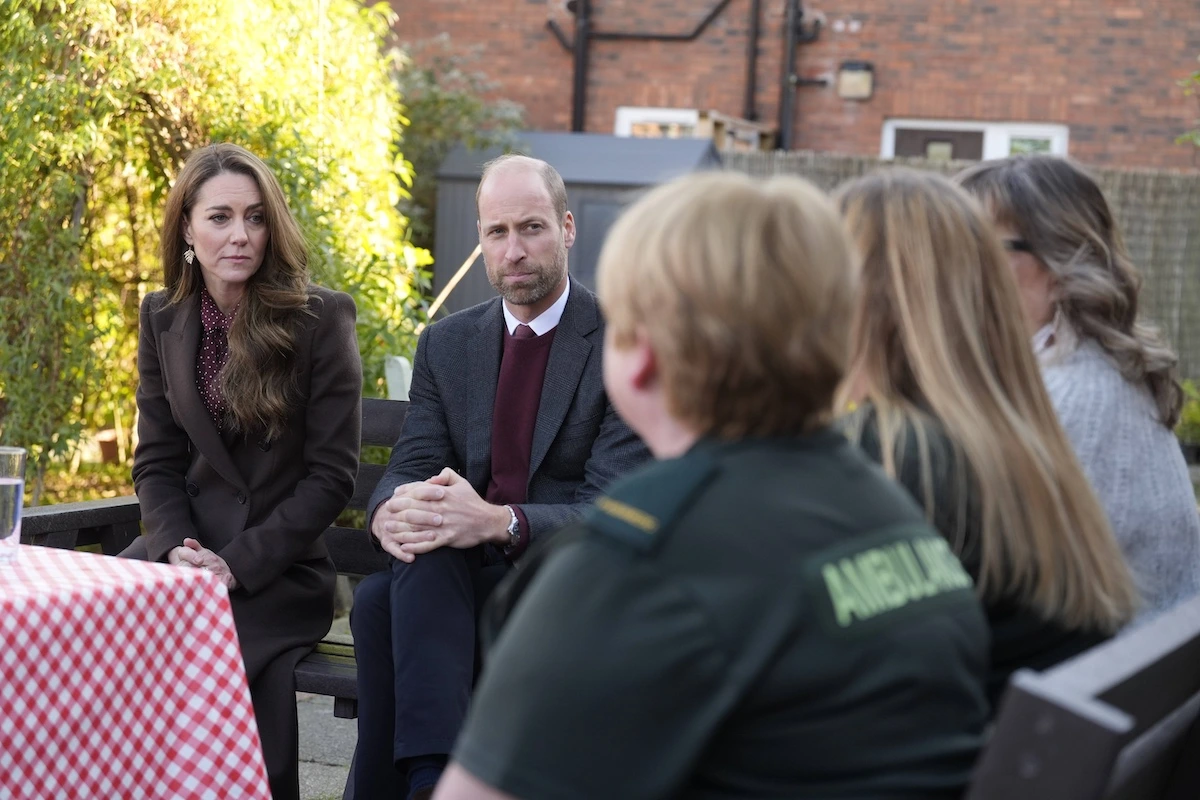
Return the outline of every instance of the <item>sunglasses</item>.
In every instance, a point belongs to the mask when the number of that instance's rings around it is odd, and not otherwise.
[[[1031,245],[1028,241],[1021,239],[1003,239],[1003,245],[1006,250],[1012,252],[1021,252],[1032,253],[1033,249]]]

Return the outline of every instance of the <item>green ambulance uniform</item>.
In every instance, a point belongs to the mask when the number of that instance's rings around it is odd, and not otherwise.
[[[454,758],[470,773],[497,789],[524,798],[949,798],[961,795],[980,744],[988,710],[983,688],[989,644],[986,622],[968,577],[942,537],[927,526],[913,500],[837,432],[826,430],[804,438],[699,443],[681,458],[657,463],[619,482],[540,562],[520,571],[495,599],[486,624],[504,624],[491,650]]]

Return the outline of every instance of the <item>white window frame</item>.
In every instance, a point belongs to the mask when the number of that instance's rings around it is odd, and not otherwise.
[[[895,137],[897,129],[937,130],[983,132],[982,159],[987,160],[1008,157],[1010,153],[1012,139],[1030,138],[1049,139],[1051,154],[1062,156],[1068,155],[1069,131],[1066,125],[1020,122],[981,122],[954,120],[915,119],[900,118],[886,120],[883,127],[880,156],[885,159],[895,159]]]
[[[642,123],[652,123],[664,125],[676,124],[697,127],[699,123],[699,110],[695,109],[659,107],[619,106],[616,110],[614,130],[615,135],[621,137],[631,137],[634,124]]]

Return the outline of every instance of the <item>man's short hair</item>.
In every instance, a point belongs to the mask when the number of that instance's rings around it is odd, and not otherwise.
[[[670,414],[696,432],[723,439],[785,435],[809,431],[830,421],[834,391],[843,377],[849,354],[849,325],[858,267],[847,235],[832,202],[814,186],[796,177],[776,177],[762,182],[734,173],[701,173],[657,187],[624,212],[611,231],[600,255],[597,279],[599,296],[616,346],[628,346],[641,328],[655,352]]]
[[[517,153],[509,153],[490,160],[484,164],[476,193],[477,216],[482,187],[492,172],[507,165],[524,164],[538,172],[542,179],[550,196],[552,206],[559,224],[563,222],[568,209],[567,196],[564,181],[556,169],[547,162]]]

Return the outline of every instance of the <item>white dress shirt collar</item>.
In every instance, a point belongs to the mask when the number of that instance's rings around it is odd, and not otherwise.
[[[570,291],[570,279],[568,279],[567,285],[562,294],[548,309],[528,323],[536,335],[540,336],[554,329],[560,321],[566,306]],[[508,332],[511,336],[521,322],[514,316],[508,307],[507,302],[502,301],[503,311]]]

